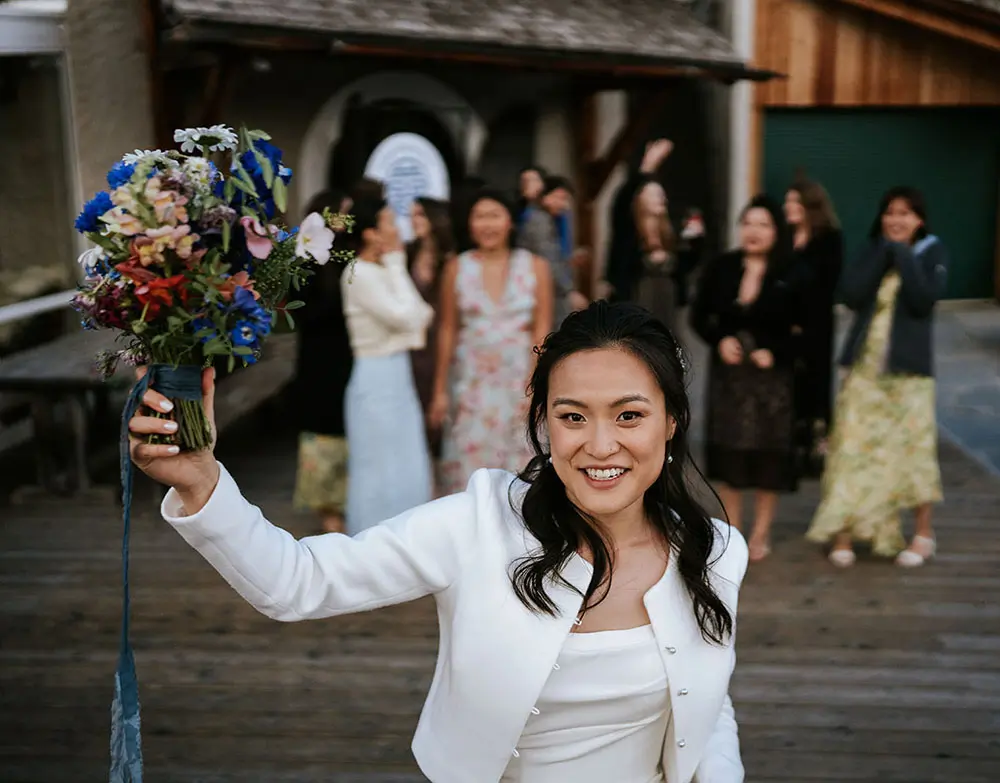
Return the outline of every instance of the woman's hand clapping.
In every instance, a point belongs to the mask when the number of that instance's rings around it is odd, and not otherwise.
[[[210,368],[203,371],[202,378],[203,405],[213,432],[212,448],[194,452],[181,452],[176,445],[146,443],[146,436],[153,434],[171,436],[177,432],[177,422],[151,415],[154,411],[161,414],[170,412],[174,407],[167,398],[153,389],[147,390],[142,399],[142,404],[129,423],[131,456],[134,464],[148,476],[158,482],[174,488],[178,493],[187,513],[192,514],[201,509],[211,496],[218,481],[219,469],[214,455],[215,433],[214,397],[215,387],[215,370]],[[137,377],[142,378],[147,368],[138,368]]]

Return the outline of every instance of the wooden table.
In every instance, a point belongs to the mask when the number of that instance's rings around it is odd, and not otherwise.
[[[105,403],[110,390],[128,388],[133,376],[130,368],[120,367],[115,376],[107,381],[102,380],[96,365],[96,357],[101,350],[114,350],[117,346],[114,332],[79,330],[43,345],[0,359],[0,392],[21,393],[31,397],[32,415],[39,486],[48,491],[56,491],[50,453],[46,453],[45,436],[50,433],[58,405],[65,404],[69,412],[73,454],[73,472],[77,491],[87,491],[92,487],[87,465],[89,421],[87,403],[89,397],[96,395]]]
[[[71,419],[74,485],[77,492],[88,492],[92,487],[88,466],[88,397],[96,394],[105,404],[110,391],[128,388],[135,378],[132,369],[122,364],[113,378],[103,382],[96,368],[95,358],[100,351],[118,348],[114,332],[80,330],[41,346],[0,359],[0,392],[21,393],[31,397],[39,487],[46,492],[58,492],[53,476],[51,453],[47,453],[44,441],[58,405],[67,404]],[[227,374],[220,372],[216,396],[217,428],[221,432],[243,416],[278,395],[294,376],[296,338],[294,334],[275,334],[265,344],[262,357],[255,365]]]

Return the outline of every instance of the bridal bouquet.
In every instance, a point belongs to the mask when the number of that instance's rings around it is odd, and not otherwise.
[[[349,215],[310,213],[297,228],[289,228],[283,220],[292,171],[282,163],[282,153],[264,132],[218,126],[175,131],[180,151],[134,151],[112,167],[107,176],[108,187],[85,205],[74,226],[96,245],[80,258],[86,277],[73,301],[85,328],[109,328],[120,331],[123,349],[99,357],[103,372],[110,375],[119,361],[162,368],[163,394],[184,385],[195,388],[177,391],[174,411],[179,427],[176,441],[185,451],[208,448],[212,435],[200,401],[200,370],[223,357],[230,367],[254,364],[279,315],[294,327],[291,311],[303,304],[289,298],[313,273],[311,265],[350,261],[350,253],[333,251],[334,230],[350,229]],[[167,442],[154,435],[153,442]]]

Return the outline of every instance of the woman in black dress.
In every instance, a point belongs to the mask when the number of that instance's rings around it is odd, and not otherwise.
[[[437,310],[441,275],[446,263],[456,255],[448,202],[419,196],[413,203],[410,215],[415,237],[407,246],[408,269],[416,287],[426,302]],[[434,377],[436,366],[437,316],[428,327],[425,347],[411,352],[415,384],[425,416],[428,442],[432,457],[436,459],[440,456],[441,438],[441,428],[432,426],[426,418],[433,398]]]
[[[299,430],[298,463],[293,503],[297,509],[313,511],[320,517],[322,532],[343,532],[347,490],[347,446],[344,417],[344,394],[353,368],[353,357],[344,317],[340,281],[345,265],[332,261],[320,267],[299,294],[306,306],[296,312],[296,330],[298,335],[297,368],[290,392]],[[305,213],[322,212],[327,208],[333,213],[349,211],[350,200],[342,194],[326,191],[313,198]]]
[[[792,275],[801,294],[798,298],[797,331],[798,353],[795,402],[797,442],[800,464],[807,475],[818,478],[822,473],[827,436],[830,430],[833,386],[833,358],[835,331],[835,295],[843,263],[843,240],[836,213],[825,189],[817,182],[798,180],[786,193],[784,211],[793,239]]]
[[[785,275],[786,250],[784,224],[778,206],[766,197],[754,197],[741,214],[741,248],[725,254],[708,265],[701,278],[690,318],[694,329],[712,350],[709,378],[706,454],[707,478],[716,482],[730,524],[742,530],[742,491],[754,489],[756,497],[754,527],[748,541],[751,560],[760,561],[770,553],[770,529],[776,510],[778,493],[797,489],[797,477],[794,459],[794,389],[793,296]]]

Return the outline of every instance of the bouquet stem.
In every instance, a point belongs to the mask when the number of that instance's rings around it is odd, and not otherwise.
[[[173,402],[174,408],[170,414],[152,414],[159,418],[171,418],[179,424],[176,434],[167,437],[159,435],[149,435],[149,443],[166,443],[180,446],[182,451],[198,451],[210,448],[213,440],[212,428],[205,411],[203,401],[200,395],[200,377],[198,378],[198,399],[192,399],[190,394],[185,397],[173,397],[168,390],[157,389]],[[180,365],[174,357],[159,356],[154,353],[152,359],[154,363],[176,368]]]

